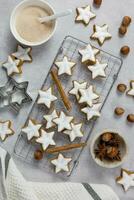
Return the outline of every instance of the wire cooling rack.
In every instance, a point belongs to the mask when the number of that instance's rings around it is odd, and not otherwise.
[[[69,98],[72,104],[72,110],[69,114],[65,108],[52,79],[50,73],[51,69],[56,66],[54,66],[55,61],[60,60],[66,55],[70,60],[77,63],[76,67],[74,67],[73,71],[72,76],[67,76],[65,75],[59,76],[66,93],[72,88],[72,81],[75,80],[82,82],[83,81],[87,81],[88,85],[92,84],[96,87],[96,91],[100,96],[100,101],[102,104],[101,110],[105,103],[114,83],[117,78],[120,71],[122,65],[122,61],[121,59],[106,52],[100,49],[100,54],[98,54],[97,59],[103,63],[108,63],[108,66],[106,70],[106,78],[99,78],[95,80],[92,80],[90,71],[87,68],[87,67],[81,64],[81,58],[78,52],[78,50],[83,48],[88,44],[75,38],[71,36],[67,36],[62,43],[55,58],[51,68],[45,81],[43,84],[42,89],[46,89],[51,86],[53,86],[54,94],[58,97],[58,101],[52,106],[58,111],[64,110],[68,114],[74,116],[76,122],[83,122],[83,127],[84,137],[81,139],[76,139],[75,143],[83,142],[87,142],[88,139],[96,123],[95,119],[88,123],[84,114],[80,112],[80,108],[74,96],[70,95],[69,94]],[[54,158],[57,155],[50,155],[44,154],[44,158],[40,161],[34,160],[34,151],[40,148],[39,144],[36,144],[35,141],[31,142],[28,142],[25,134],[21,132],[15,146],[15,154],[20,158],[27,162],[37,166],[48,172],[52,175],[54,175],[52,172],[54,171],[53,167],[50,163],[50,159]],[[46,108],[37,104],[36,101],[31,111],[25,124],[27,124],[29,118],[34,119],[40,123],[42,123],[45,129],[45,122],[43,119],[43,115],[48,114],[50,111]],[[66,157],[72,157],[72,160],[69,173],[65,174],[65,177],[72,175],[73,170],[77,165],[79,161],[79,158],[83,150],[84,149],[74,149],[76,150],[71,150],[67,152],[63,153]],[[54,139],[56,142],[57,146],[65,145],[70,143],[69,139],[65,134],[61,133],[57,133],[57,130],[55,130],[55,135]]]

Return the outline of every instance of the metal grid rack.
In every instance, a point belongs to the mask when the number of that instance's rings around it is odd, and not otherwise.
[[[71,36],[67,36],[62,43],[54,60],[52,67],[54,67],[55,60],[61,60],[65,55],[71,60],[77,63],[76,67],[74,67],[72,77],[66,75],[60,76],[60,80],[61,80],[66,93],[72,88],[72,81],[75,80],[83,81],[87,81],[88,85],[93,84],[96,88],[97,93],[100,94],[100,101],[102,104],[101,110],[105,103],[114,83],[117,78],[120,71],[122,65],[122,61],[121,59],[101,50],[97,57],[100,61],[108,63],[108,66],[106,70],[106,78],[101,78],[94,80],[92,80],[90,71],[83,65],[82,66],[80,56],[78,50],[85,47],[86,43],[75,38]],[[42,89],[45,89],[53,85],[54,90],[54,94],[58,97],[58,101],[54,102],[54,106],[58,111],[62,110],[69,114],[74,116],[76,122],[83,122],[83,126],[84,136],[80,141],[80,139],[76,139],[75,143],[82,142],[86,142],[88,139],[95,125],[95,120],[90,121],[92,122],[87,122],[85,115],[80,112],[80,108],[74,96],[70,95],[69,94],[69,98],[72,104],[72,108],[71,114],[67,112],[59,95],[57,89],[54,84],[50,74],[51,68],[45,81],[43,84]],[[53,171],[49,161],[52,158],[56,155],[44,155],[44,158],[40,161],[35,161],[33,155],[36,149],[40,148],[40,146],[34,142],[28,142],[25,134],[21,133],[20,134],[16,143],[14,153],[15,151],[15,155],[27,162],[42,168],[53,175]],[[35,102],[26,122],[26,125],[30,117],[44,124],[45,129],[45,123],[43,119],[43,115],[48,114],[49,110],[44,107],[39,105]],[[69,173],[64,175],[66,177],[72,174],[73,170],[78,163],[79,158],[83,150],[84,149],[76,149],[65,153],[64,155],[68,157],[71,156],[72,158],[71,169]],[[68,137],[61,133],[55,132],[55,139],[57,146],[70,143]]]

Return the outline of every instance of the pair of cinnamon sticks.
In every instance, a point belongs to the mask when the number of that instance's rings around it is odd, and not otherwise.
[[[58,77],[57,72],[57,70],[56,69],[52,69],[51,74],[54,81],[60,94],[62,99],[65,106],[68,111],[71,111],[72,108],[71,103],[69,100],[69,99],[64,90],[62,86],[62,84]]]

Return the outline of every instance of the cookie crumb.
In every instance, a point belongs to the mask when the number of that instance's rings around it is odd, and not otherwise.
[[[102,2],[102,0],[94,0],[94,4],[97,6],[101,6]]]

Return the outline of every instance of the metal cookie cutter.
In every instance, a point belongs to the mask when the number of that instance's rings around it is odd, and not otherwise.
[[[9,106],[17,112],[19,112],[19,111],[21,108],[23,104],[28,103],[32,101],[32,99],[28,94],[27,92],[28,82],[23,82],[19,83],[14,80],[13,78],[9,77],[7,83],[4,85],[6,86],[0,87],[0,108],[3,108]]]

